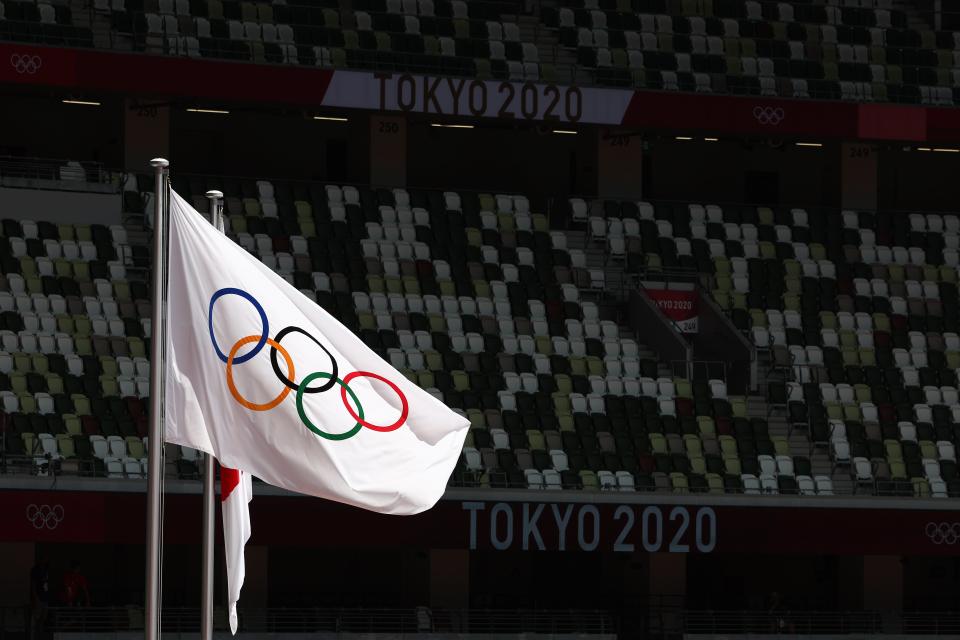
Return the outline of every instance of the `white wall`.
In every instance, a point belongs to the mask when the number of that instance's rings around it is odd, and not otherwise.
[[[101,224],[108,225],[121,223],[122,200],[120,194],[110,193],[93,193],[78,191],[58,191],[21,188],[0,187],[0,218],[43,220],[55,223],[88,224]]]

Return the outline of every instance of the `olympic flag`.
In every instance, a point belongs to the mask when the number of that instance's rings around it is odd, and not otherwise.
[[[441,496],[462,448],[469,422],[387,364],[347,328],[286,281],[221,233],[172,190],[170,194],[164,417],[166,440],[210,453],[226,467],[242,470],[282,488],[388,514],[415,514],[432,507]]]

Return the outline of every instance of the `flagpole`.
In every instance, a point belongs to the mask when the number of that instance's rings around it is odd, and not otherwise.
[[[147,530],[146,543],[147,551],[145,597],[145,640],[160,640],[161,580],[161,536],[162,532],[161,487],[163,472],[163,389],[164,367],[163,355],[164,337],[164,290],[166,283],[165,231],[166,227],[165,213],[169,197],[165,174],[170,162],[162,158],[154,158],[150,163],[155,171],[153,266],[151,333],[151,351],[148,473],[147,498]]]
[[[203,509],[202,540],[202,574],[201,597],[201,640],[212,640],[213,632],[214,559],[215,473],[216,459],[208,453],[203,456]],[[223,192],[212,190],[205,194],[210,201],[210,221],[219,231],[223,231],[220,212],[220,201],[223,197]]]

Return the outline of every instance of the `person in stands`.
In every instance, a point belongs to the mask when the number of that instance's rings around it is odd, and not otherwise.
[[[89,583],[85,576],[81,573],[79,561],[73,561],[69,570],[63,575],[63,595],[66,606],[70,607],[81,606],[90,606],[91,601],[89,591]]]
[[[45,630],[49,604],[49,563],[46,557],[41,557],[30,573],[31,632],[31,638],[37,639]]]

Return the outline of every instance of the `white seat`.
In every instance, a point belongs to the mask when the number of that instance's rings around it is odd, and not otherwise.
[[[935,479],[931,479],[929,482],[931,494],[931,497],[936,498],[949,498],[948,494],[946,482],[939,478]]]
[[[542,471],[544,487],[548,490],[562,490],[562,483],[560,473],[552,469]]]
[[[818,495],[830,496],[834,495],[832,480],[827,476],[818,475],[820,476],[815,476],[814,481],[816,485]]]
[[[91,448],[95,457],[103,460],[110,455],[110,448],[105,437],[98,435],[91,435],[90,440]]]
[[[757,458],[761,475],[765,474],[772,475],[776,475],[777,471],[777,465],[775,459],[769,455],[758,455]]]
[[[527,488],[532,489],[543,489],[545,483],[544,474],[535,469],[526,469],[524,472],[524,476],[527,484]]]
[[[762,493],[767,494],[779,494],[779,487],[775,476],[763,474],[760,477],[760,485]]]
[[[631,492],[635,491],[635,480],[633,475],[627,471],[617,471],[615,475],[618,489],[622,492]]]
[[[618,490],[618,483],[614,473],[606,470],[598,470],[596,476],[601,490],[605,491]]]
[[[793,459],[789,456],[780,455],[776,457],[777,476],[794,476],[794,468]]]
[[[497,450],[510,450],[509,435],[502,429],[491,429],[490,434],[494,448]]]
[[[118,458],[109,456],[104,459],[104,466],[105,466],[108,478],[121,478],[125,477],[124,472],[124,465],[122,460]]]
[[[569,470],[567,454],[561,450],[552,450],[549,452],[554,470],[560,472]]]
[[[850,448],[849,443],[845,440],[832,440],[831,445],[832,455],[835,462],[839,464],[850,464]]]

